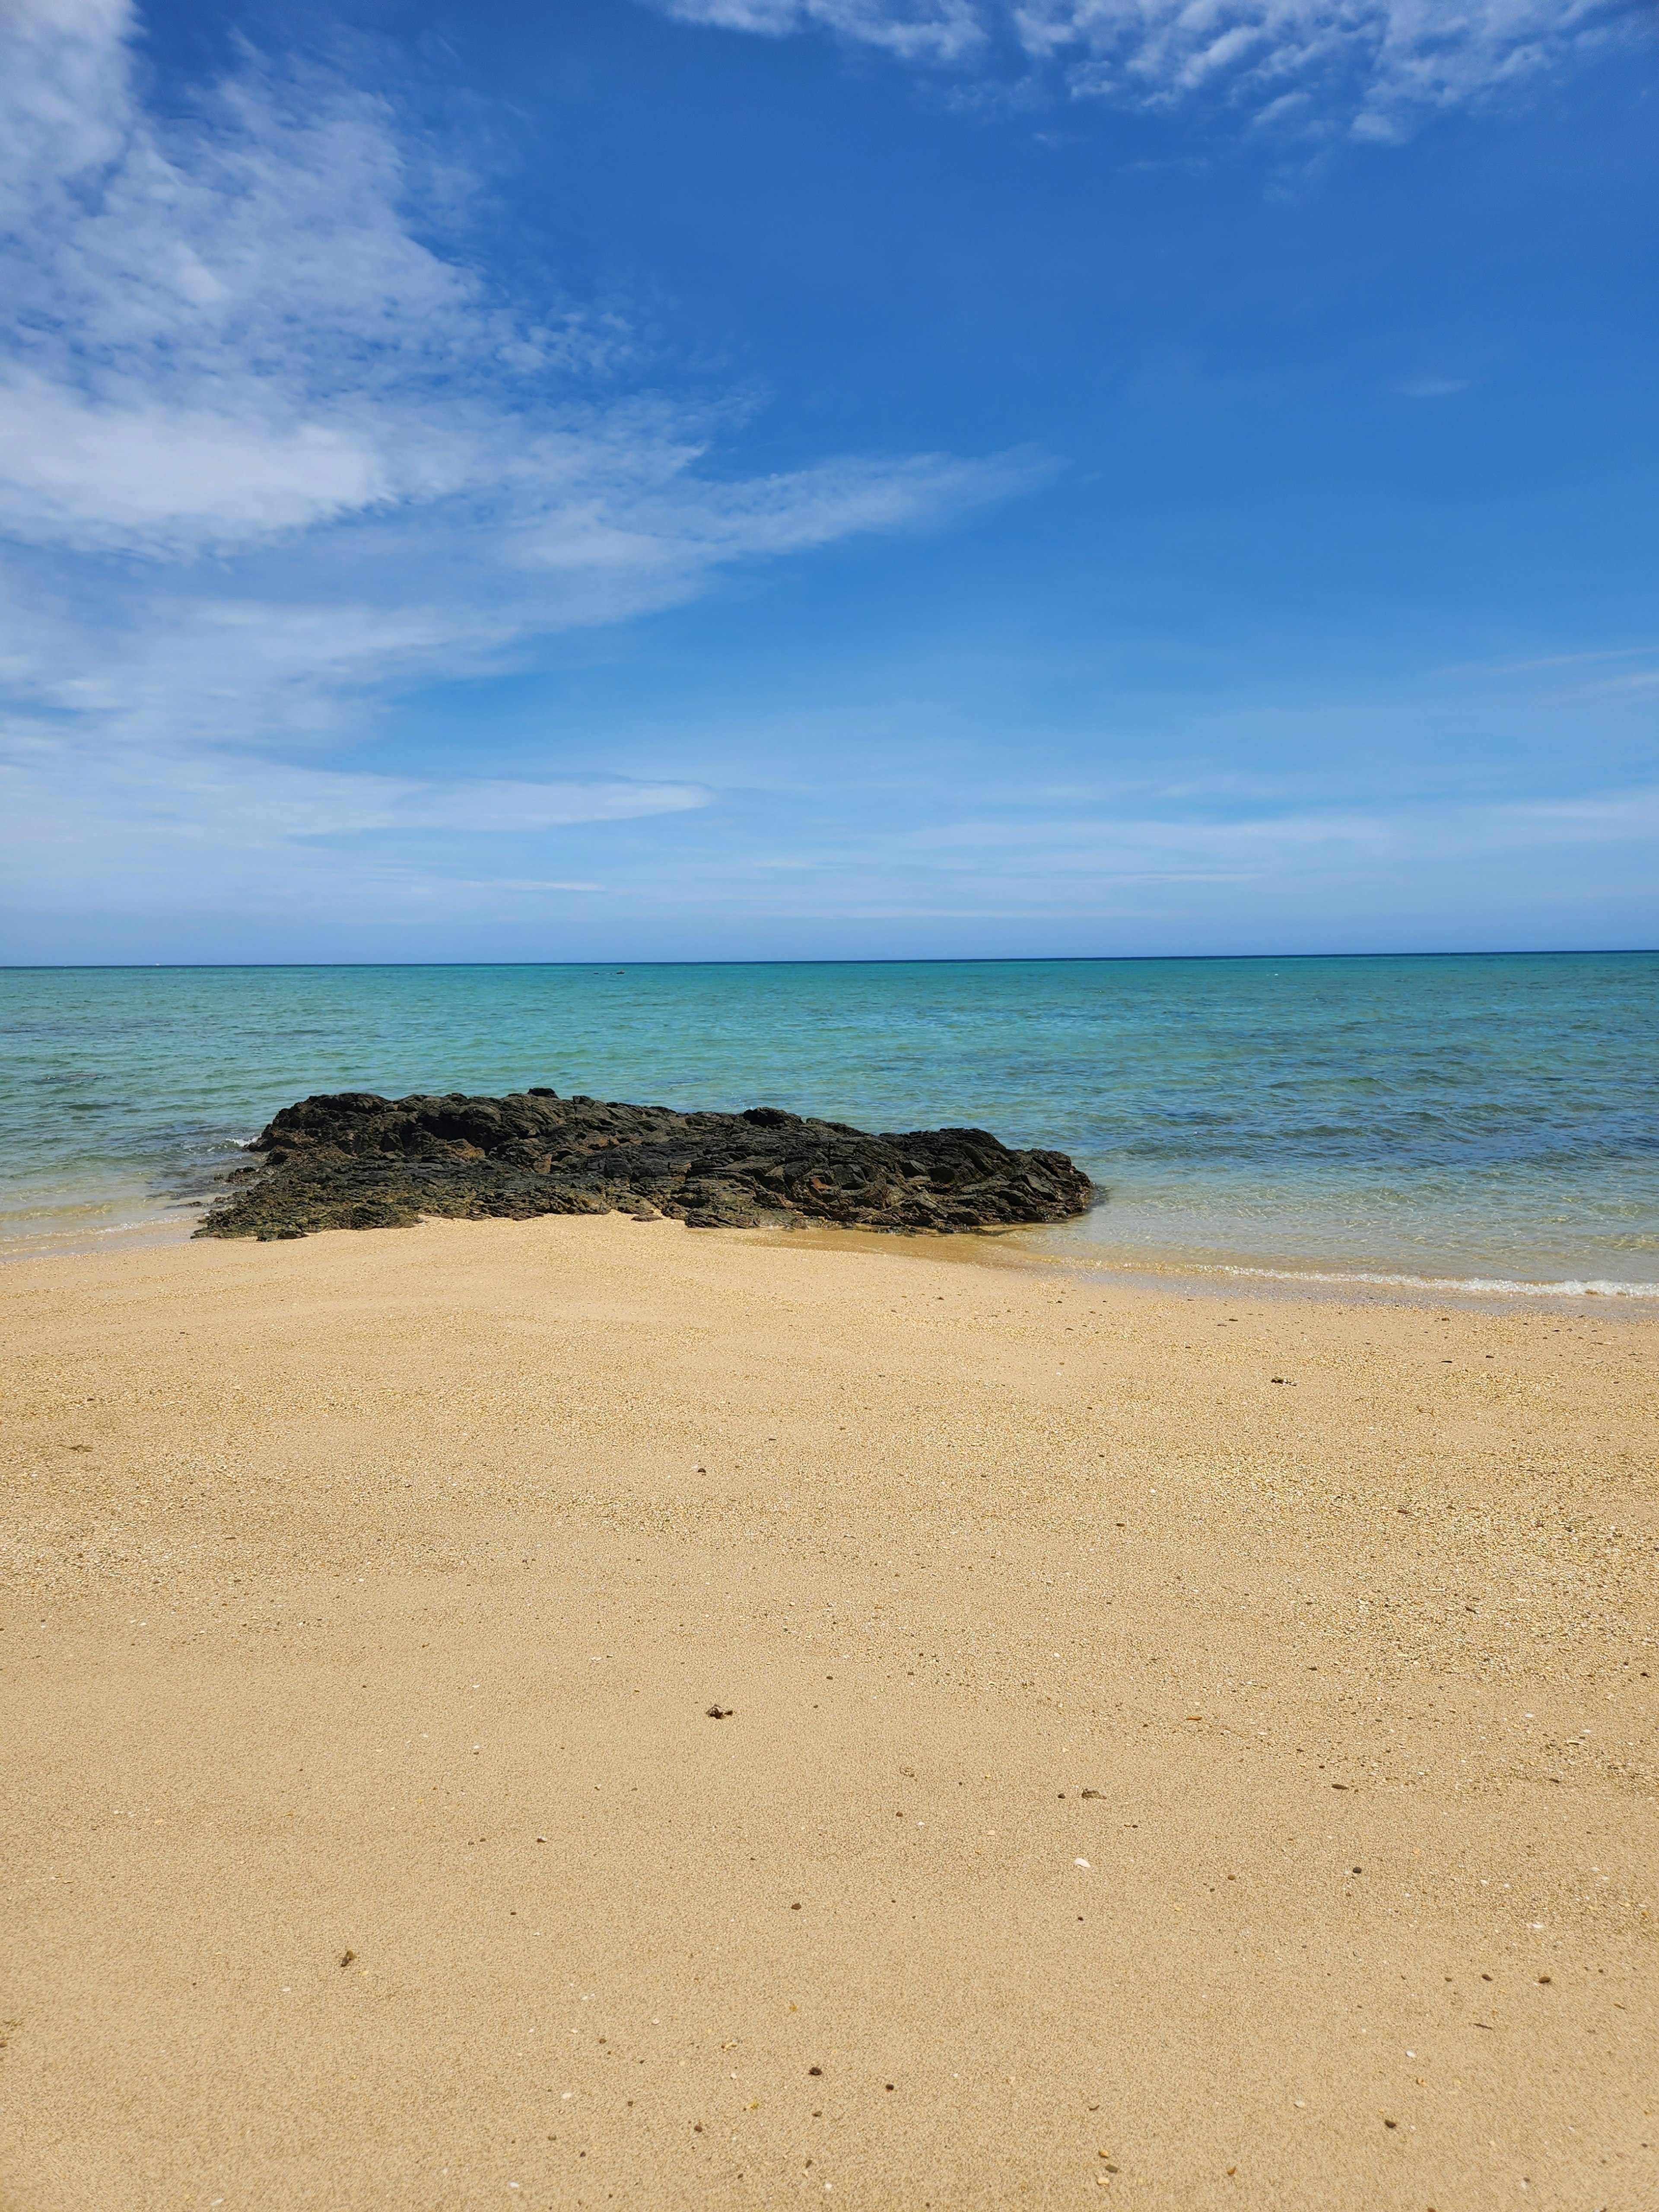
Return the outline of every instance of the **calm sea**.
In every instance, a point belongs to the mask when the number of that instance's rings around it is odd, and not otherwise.
[[[313,1091],[507,1091],[536,1083],[605,1097],[726,1109],[764,1102],[882,1130],[963,1122],[1071,1152],[1102,1185],[1105,1202],[1081,1224],[1040,1234],[1046,1248],[1103,1265],[1519,1287],[1542,1285],[1659,1297],[1659,954],[861,964],[47,969],[0,971],[0,1246],[77,1251],[187,1228],[245,1140],[280,1106]]]

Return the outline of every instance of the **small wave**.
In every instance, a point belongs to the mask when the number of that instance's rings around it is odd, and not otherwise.
[[[1336,1285],[1360,1285],[1480,1296],[1595,1297],[1659,1299],[1659,1282],[1620,1282],[1605,1279],[1577,1279],[1546,1280],[1480,1277],[1441,1278],[1372,1272],[1321,1272],[1279,1269],[1212,1262],[1195,1271],[1235,1277]]]

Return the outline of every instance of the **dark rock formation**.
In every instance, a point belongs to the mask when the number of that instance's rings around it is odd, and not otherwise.
[[[678,1218],[693,1226],[802,1225],[810,1221],[885,1231],[955,1231],[1054,1222],[1084,1212],[1096,1196],[1089,1179],[1060,1152],[1010,1150],[986,1132],[962,1127],[880,1136],[762,1106],[735,1115],[633,1106],[535,1089],[499,1099],[453,1095],[391,1100],[364,1092],[313,1097],[280,1112],[249,1148],[263,1163],[235,1171],[236,1192],[209,1212],[197,1235],[288,1238],[328,1228],[408,1225],[423,1216],[508,1217],[614,1211]]]

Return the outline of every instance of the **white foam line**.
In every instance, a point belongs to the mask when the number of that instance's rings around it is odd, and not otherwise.
[[[1374,1273],[1304,1273],[1223,1266],[1218,1272],[1237,1275],[1334,1284],[1357,1283],[1389,1286],[1520,1296],[1621,1297],[1659,1298],[1659,1283],[1622,1282],[1608,1279],[1528,1280],[1498,1278],[1425,1278],[1411,1275]]]
[[[1499,1278],[1427,1278],[1407,1274],[1366,1272],[1339,1273],[1283,1270],[1215,1262],[1194,1264],[1175,1270],[1274,1281],[1304,1282],[1334,1285],[1361,1285],[1468,1294],[1553,1297],[1602,1297],[1659,1299],[1659,1282],[1622,1282],[1608,1279],[1527,1280]],[[1134,1263],[1118,1262],[1133,1269]]]

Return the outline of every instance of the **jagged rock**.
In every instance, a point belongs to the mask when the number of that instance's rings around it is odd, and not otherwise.
[[[314,1096],[281,1111],[248,1148],[260,1164],[236,1171],[236,1189],[204,1218],[198,1236],[288,1238],[328,1228],[408,1225],[424,1216],[507,1217],[623,1211],[643,1219],[667,1214],[694,1226],[802,1225],[810,1221],[888,1231],[956,1231],[1059,1221],[1085,1211],[1097,1196],[1089,1178],[1058,1152],[1010,1150],[981,1129],[955,1128],[878,1135],[761,1106],[736,1115],[608,1103],[538,1088],[497,1099],[455,1094],[390,1100],[368,1092]]]

